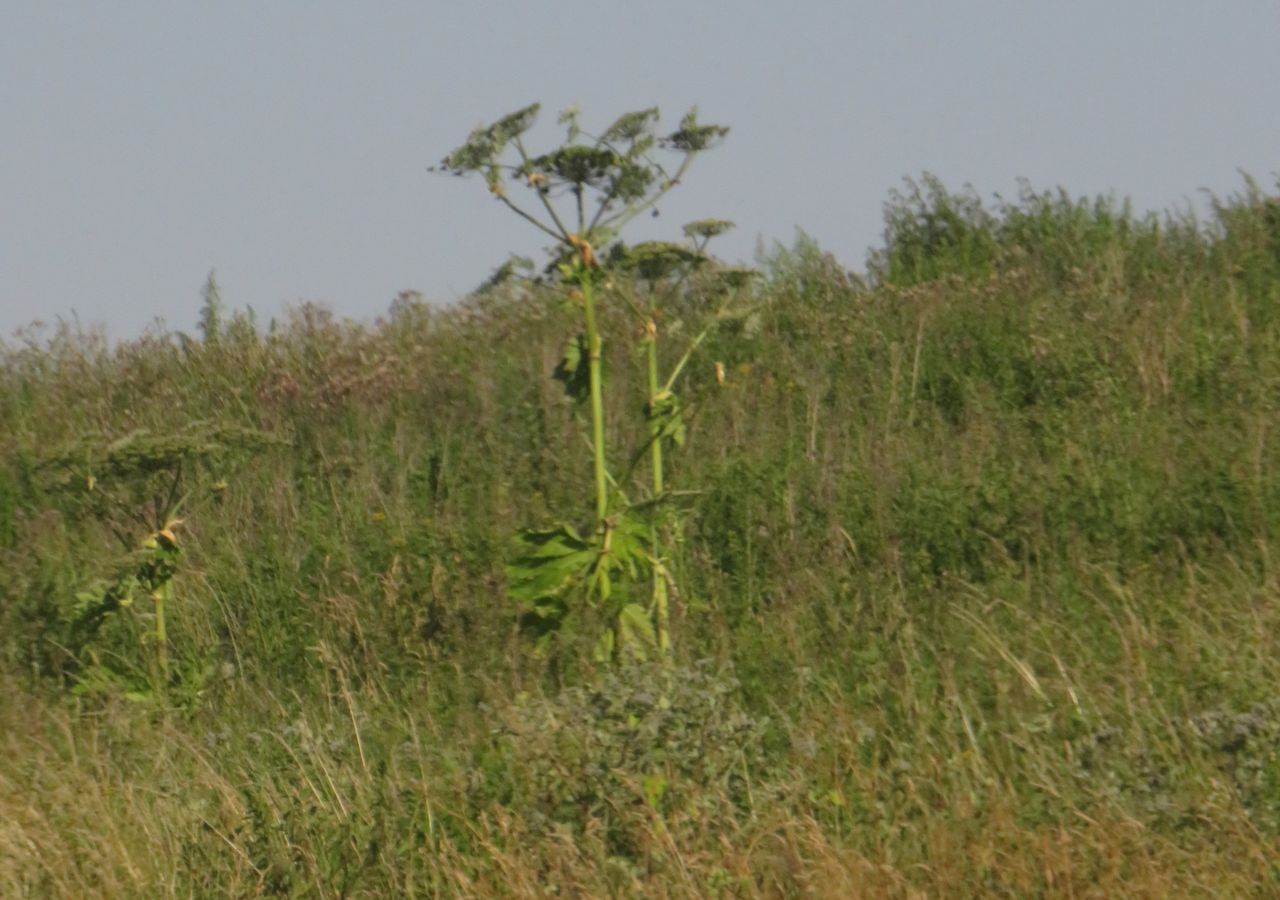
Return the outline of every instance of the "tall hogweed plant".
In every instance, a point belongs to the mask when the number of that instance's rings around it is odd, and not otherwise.
[[[647,242],[628,247],[619,237],[624,226],[655,207],[681,181],[696,157],[720,143],[729,129],[699,122],[695,110],[688,111],[675,131],[659,137],[657,108],[625,113],[597,136],[581,129],[577,109],[566,110],[558,120],[567,129],[562,144],[542,154],[532,153],[525,142],[541,108],[536,103],[473,131],[467,141],[448,155],[437,169],[459,176],[479,174],[496,200],[552,240],[547,274],[577,314],[581,330],[569,336],[554,375],[571,398],[589,407],[595,511],[585,529],[566,522],[520,530],[508,575],[510,594],[524,606],[524,621],[538,636],[541,644],[588,621],[600,629],[593,654],[598,661],[671,656],[671,598],[678,593],[668,546],[677,532],[676,496],[664,474],[664,453],[684,442],[687,422],[675,388],[697,348],[717,321],[743,313],[739,302],[753,272],[721,265],[706,253],[707,242],[733,225],[715,218],[685,225],[685,242]],[[647,374],[644,402],[636,407],[646,424],[644,444],[627,456],[607,446],[600,307],[609,302],[621,303],[635,315]],[[659,362],[660,322],[670,335],[682,332],[663,316],[663,306],[679,298],[699,300],[681,308],[698,311],[683,353],[665,375]],[[511,276],[517,267],[534,268],[527,259],[500,268],[495,278]],[[647,484],[640,478],[647,459]]]
[[[129,699],[162,702],[172,699],[170,689],[179,685],[188,688],[203,678],[204,672],[174,672],[170,660],[169,620],[183,551],[181,533],[190,499],[197,492],[220,501],[228,486],[224,475],[242,459],[280,440],[256,429],[198,422],[163,434],[141,428],[113,441],[91,434],[43,460],[39,467],[44,487],[75,518],[104,524],[119,542],[122,553],[102,565],[106,575],[87,583],[63,610],[58,644],[65,656],[64,666],[75,678],[74,694],[88,694],[121,689]],[[117,624],[140,637],[132,655],[107,637]]]

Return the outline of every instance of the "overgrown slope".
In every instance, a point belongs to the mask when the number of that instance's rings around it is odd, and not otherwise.
[[[560,307],[538,291],[489,294],[442,312],[405,296],[375,325],[344,324],[309,306],[268,330],[244,315],[209,323],[203,340],[155,335],[116,347],[71,328],[5,348],[0,377],[0,892],[6,896],[375,896],[422,895],[813,896],[1271,896],[1280,890],[1280,579],[1280,203],[1254,188],[1217,205],[1212,223],[1137,218],[1119,205],[1031,193],[993,208],[927,180],[895,198],[867,280],[847,273],[806,240],[767,259],[756,315],[709,338],[692,374],[690,440],[671,461],[673,484],[696,492],[678,556],[677,668],[657,697],[635,673],[591,669],[573,647],[541,657],[519,629],[502,573],[513,533],[528,522],[561,518],[590,494],[590,466],[569,406],[548,376],[561,351]],[[81,594],[146,533],[94,499],[105,490],[70,464],[131,434],[190,435],[192,425],[273,437],[183,470],[187,501],[167,632],[172,681],[162,698],[140,689],[155,677],[149,605],[143,596],[83,626]],[[605,322],[613,378],[642,380],[623,314]]]

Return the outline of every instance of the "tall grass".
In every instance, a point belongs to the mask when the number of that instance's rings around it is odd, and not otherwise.
[[[579,432],[549,373],[560,358],[566,314],[535,291],[497,291],[442,311],[406,295],[376,324],[346,324],[311,306],[264,330],[244,315],[225,317],[198,341],[156,333],[119,346],[70,327],[4,346],[0,390],[0,888],[4,896],[918,896],[1272,896],[1280,889],[1280,722],[1278,630],[1280,205],[1255,185],[1215,203],[1210,222],[1136,217],[1122,204],[1031,192],[992,206],[929,181],[890,202],[885,245],[862,280],[806,241],[768,255],[756,315],[708,336],[706,359],[725,363],[723,388],[708,361],[688,374],[689,446],[667,463],[678,482],[701,485],[679,547],[679,691],[656,699],[624,672],[584,669],[586,653],[540,658],[517,628],[502,574],[516,528],[591,493],[590,477],[558,451]],[[171,433],[197,421],[259,429],[283,438],[189,501],[167,637],[173,685],[163,704],[130,702],[109,679],[75,695],[93,658],[107,671],[125,671],[148,627],[146,608],[121,610],[80,653],[64,641],[74,594],[113,565],[108,528],[49,486],[40,462],[88,434]],[[646,363],[615,340],[607,363],[623,397],[645,397]],[[628,311],[603,308],[603,331],[631,329]],[[604,417],[613,429],[645,427],[620,408]]]

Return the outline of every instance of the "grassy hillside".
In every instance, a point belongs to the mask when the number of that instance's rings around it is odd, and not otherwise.
[[[1251,185],[1203,223],[1136,217],[1121,205],[1027,192],[1014,203],[985,204],[926,179],[890,201],[885,244],[858,278],[805,240],[764,260],[754,316],[711,336],[690,370],[690,438],[670,462],[672,484],[693,492],[677,556],[676,669],[668,673],[594,666],[572,636],[543,654],[520,628],[503,572],[518,528],[590,513],[590,462],[573,409],[548,375],[560,357],[566,313],[539,290],[490,293],[444,311],[403,296],[379,323],[354,326],[308,306],[270,327],[208,309],[201,338],[155,335],[117,346],[67,327],[0,350],[0,895],[43,896],[1276,896],[1280,872],[1280,203]],[[605,311],[611,376],[644,392],[627,316]],[[152,577],[164,562],[167,660],[158,660],[150,585],[128,597],[108,587]],[[171,545],[141,549],[177,473],[186,501]],[[641,420],[619,405],[609,419],[621,431]]]

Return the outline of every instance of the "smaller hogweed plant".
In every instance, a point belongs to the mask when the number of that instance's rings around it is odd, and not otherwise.
[[[121,686],[132,700],[163,700],[174,681],[169,652],[168,620],[182,548],[178,533],[184,521],[179,515],[198,487],[219,501],[228,487],[223,476],[236,458],[278,441],[274,437],[252,429],[197,423],[174,433],[156,434],[142,428],[110,443],[92,436],[42,462],[46,487],[63,498],[69,513],[104,524],[117,538],[124,552],[106,567],[109,574],[88,584],[65,611],[62,643],[77,681],[74,691],[78,695]],[[151,646],[138,666],[107,632],[124,630],[136,634],[140,623],[147,624],[140,639]],[[141,611],[134,601],[142,597],[151,602]]]
[[[495,199],[552,239],[550,274],[580,317],[581,331],[570,336],[554,374],[570,397],[589,405],[595,511],[588,530],[566,523],[521,531],[508,573],[510,593],[526,607],[525,620],[544,640],[564,631],[586,611],[599,616],[603,623],[595,650],[597,660],[671,656],[670,599],[675,589],[666,545],[676,526],[664,473],[664,450],[683,443],[686,423],[675,388],[692,355],[716,321],[730,315],[752,272],[720,265],[705,252],[708,241],[733,226],[724,220],[705,220],[685,226],[686,243],[647,242],[629,248],[617,237],[626,224],[651,209],[680,182],[696,157],[721,141],[729,129],[699,122],[694,109],[684,116],[678,129],[662,138],[656,132],[659,115],[656,107],[624,114],[597,136],[584,132],[574,108],[560,114],[567,131],[563,144],[543,154],[532,154],[524,141],[541,107],[537,103],[472,132],[468,140],[444,159],[439,169],[456,175],[481,174]],[[610,471],[615,456],[606,445],[600,304],[613,299],[625,303],[637,318],[647,369],[647,394],[643,406],[648,441],[632,456],[625,472]],[[701,305],[704,326],[664,378],[658,350],[662,304],[694,293],[711,301]],[[627,489],[646,457],[651,467],[647,496],[631,500]],[[500,267],[491,284],[533,265],[525,259]]]

